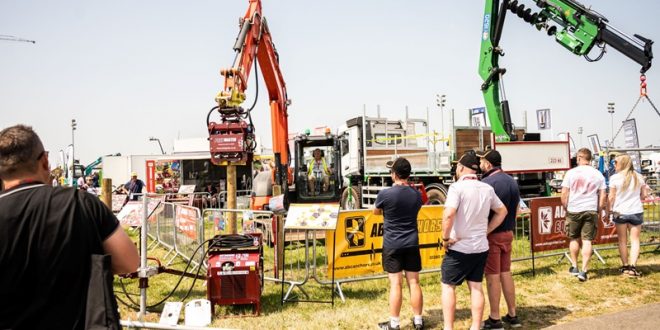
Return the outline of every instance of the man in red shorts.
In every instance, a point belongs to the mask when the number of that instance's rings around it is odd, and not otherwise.
[[[482,329],[503,329],[503,321],[509,323],[511,327],[518,327],[522,326],[516,315],[515,288],[511,271],[511,255],[513,236],[513,230],[515,226],[516,213],[520,199],[519,189],[516,181],[502,170],[501,165],[502,160],[500,153],[496,150],[488,150],[479,154],[481,171],[484,173],[481,181],[492,186],[497,196],[507,208],[507,214],[503,222],[488,235],[489,252],[485,268],[485,274],[487,283],[490,314],[487,320],[482,324]],[[507,307],[508,314],[500,320],[500,298],[503,292]],[[493,218],[492,212],[489,221]]]
[[[472,319],[471,330],[479,330],[484,306],[484,298],[482,286],[483,274],[489,251],[487,235],[501,224],[507,212],[506,208],[496,195],[494,189],[489,185],[478,180],[476,174],[479,169],[479,160],[473,151],[464,155],[459,159],[456,169],[457,181],[450,186],[446,199],[442,225],[443,231],[443,244],[446,250],[441,267],[443,323],[446,330],[452,330],[455,317],[456,301],[456,287],[466,281],[471,294],[471,309]],[[489,222],[489,211],[494,211],[495,215]]]

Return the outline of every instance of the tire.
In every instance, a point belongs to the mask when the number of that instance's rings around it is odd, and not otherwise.
[[[434,183],[426,186],[426,190],[428,199],[427,205],[444,205],[447,195],[447,190],[445,186],[441,184]]]
[[[351,187],[352,188],[345,188],[341,195],[340,206],[342,210],[356,210],[361,208],[361,202],[360,197],[358,193],[355,189]],[[348,200],[349,194],[349,190],[351,195],[351,204]]]

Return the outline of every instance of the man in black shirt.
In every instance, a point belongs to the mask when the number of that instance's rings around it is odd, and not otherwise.
[[[503,329],[502,320],[509,323],[511,327],[520,327],[521,325],[516,315],[515,290],[512,274],[510,269],[513,232],[515,225],[517,210],[520,199],[519,189],[516,181],[502,170],[501,165],[502,160],[500,153],[496,150],[488,150],[479,154],[480,160],[480,167],[484,174],[481,181],[492,186],[497,196],[507,208],[507,214],[503,222],[488,235],[489,253],[485,268],[490,309],[490,316],[484,323],[481,329]],[[503,291],[508,313],[501,320],[499,311],[500,299]],[[492,211],[488,221],[494,217]]]
[[[52,187],[49,183],[49,172],[48,152],[44,150],[43,144],[31,127],[17,125],[0,131],[0,176],[6,188],[0,195],[0,329],[83,329],[85,325],[85,311],[91,264],[91,255],[94,248],[90,235],[99,235],[104,253],[112,256],[112,269],[114,273],[127,273],[135,271],[139,264],[137,249],[120,226],[111,211],[94,196],[72,188]]]
[[[410,301],[414,316],[413,323],[415,329],[423,329],[422,311],[423,307],[423,297],[421,288],[419,284],[419,272],[422,268],[418,237],[417,216],[422,204],[421,194],[407,183],[411,170],[411,164],[404,158],[399,158],[392,164],[391,171],[393,183],[392,187],[379,192],[375,204],[374,214],[383,214],[384,218],[383,231],[383,239],[382,262],[383,268],[388,274],[390,285],[390,296],[389,300],[390,312],[390,321],[378,324],[381,329],[399,329],[399,317],[402,299],[401,293],[403,275],[401,271],[405,271],[405,275],[410,291]]]

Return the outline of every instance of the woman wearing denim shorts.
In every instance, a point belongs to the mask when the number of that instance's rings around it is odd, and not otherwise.
[[[610,178],[609,205],[617,230],[620,256],[623,266],[619,269],[622,274],[632,277],[637,277],[642,274],[636,269],[636,263],[639,255],[640,247],[640,238],[641,226],[643,222],[643,208],[641,200],[646,198],[647,191],[647,187],[642,176],[634,170],[631,158],[626,153],[615,158],[615,168],[617,173]],[[630,257],[628,260],[627,241],[628,230],[630,234],[631,248]]]

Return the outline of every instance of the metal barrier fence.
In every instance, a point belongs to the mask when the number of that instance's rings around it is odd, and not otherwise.
[[[204,208],[204,204],[207,204],[211,199],[211,194],[207,192],[194,192],[192,193],[166,193],[162,194],[152,193],[132,193],[127,195],[119,194],[113,194],[113,197],[119,197],[116,202],[123,202],[122,198],[126,199],[129,201],[142,201],[145,195],[149,198],[159,198],[163,200],[161,201]],[[113,205],[113,210],[116,208]]]
[[[642,245],[660,245],[660,198],[654,198],[643,201],[644,215],[644,222],[642,226]],[[514,239],[512,253],[512,261],[522,261],[532,259],[530,235],[531,226],[530,228],[531,214],[520,214],[517,218],[514,230]],[[542,258],[560,255],[564,255],[565,250],[556,250],[543,253],[535,253],[533,258]],[[617,248],[617,243],[605,244],[593,246],[596,250],[603,250]],[[529,199],[524,199],[525,203],[529,203]]]
[[[249,209],[249,202],[252,190],[236,190],[236,209]],[[223,209],[227,209],[227,191],[223,191],[218,193],[216,198],[217,200],[217,206],[214,208]]]
[[[164,201],[158,208],[150,220],[147,231],[149,237],[168,250],[167,256],[173,254],[168,264],[177,256],[189,261],[195,249],[206,240],[218,234],[227,233],[228,214],[236,213],[237,231],[241,233],[260,232],[264,239],[264,270],[267,275],[272,272],[273,276],[266,276],[265,280],[288,284],[289,288],[282,300],[286,301],[296,287],[304,296],[309,297],[303,286],[313,280],[323,286],[334,285],[341,300],[345,300],[342,290],[342,284],[359,281],[386,278],[386,273],[331,280],[328,271],[328,257],[325,246],[325,231],[303,230],[286,230],[285,252],[286,256],[283,267],[287,277],[285,281],[280,276],[282,269],[278,270],[272,223],[273,212],[236,209],[209,208],[202,211],[196,208]],[[531,250],[531,215],[527,213],[518,216],[514,230],[514,237],[512,259],[516,262],[554,256],[564,256],[566,249],[533,254]],[[642,245],[660,245],[660,198],[644,201],[644,219],[642,239]],[[617,244],[595,245],[596,250],[615,249]],[[431,269],[424,269],[422,273],[440,272],[440,267]],[[192,260],[196,264],[202,262],[205,253],[201,253],[198,260]],[[147,198],[161,198],[149,196]]]
[[[204,257],[204,253],[198,254],[199,259],[195,260],[191,260],[195,251],[199,245],[204,242],[203,222],[199,208],[183,205],[175,205],[174,247],[177,254],[187,261],[192,261],[193,264],[203,263]]]
[[[206,239],[212,237],[211,233],[206,233],[201,209],[208,210],[222,210],[218,208],[204,208],[215,203],[226,204],[226,192],[222,192],[214,198],[207,192],[180,194],[170,193],[166,194],[136,193],[122,198],[122,203],[127,199],[134,202],[142,202],[146,199],[147,205],[155,200],[162,200],[147,222],[147,236],[151,241],[147,248],[152,249],[159,245],[165,248],[167,252],[164,258],[170,260],[165,263],[170,265],[178,255],[188,261],[197,247]],[[249,206],[249,199],[250,191],[244,190],[237,192],[242,203],[238,205],[246,210]],[[261,222],[269,227],[264,232],[271,233],[270,223]],[[199,263],[201,259],[191,261],[195,264]],[[267,239],[273,239],[269,235]],[[200,256],[205,255],[201,252]]]
[[[175,248],[175,207],[176,205],[172,203],[163,203],[163,211],[158,214],[156,223],[157,225],[157,239],[158,243],[165,247],[170,251],[173,251]]]
[[[148,219],[147,226],[147,235],[152,241],[151,245],[149,245],[148,249],[153,247],[153,246],[157,245],[158,241],[158,218],[159,214],[163,212],[165,207],[161,202],[157,207],[152,216]]]
[[[198,192],[182,194],[176,193],[155,194],[153,193],[137,193],[126,195],[116,194],[112,195],[117,198],[113,205],[113,210],[119,211],[126,200],[133,201],[141,201],[145,195],[149,198],[160,198],[165,202],[176,203],[174,204],[193,206],[202,209],[225,209],[227,205],[227,191],[222,191],[215,195],[205,192]],[[236,195],[237,202],[236,209],[249,209],[250,203],[251,190],[237,190]]]

